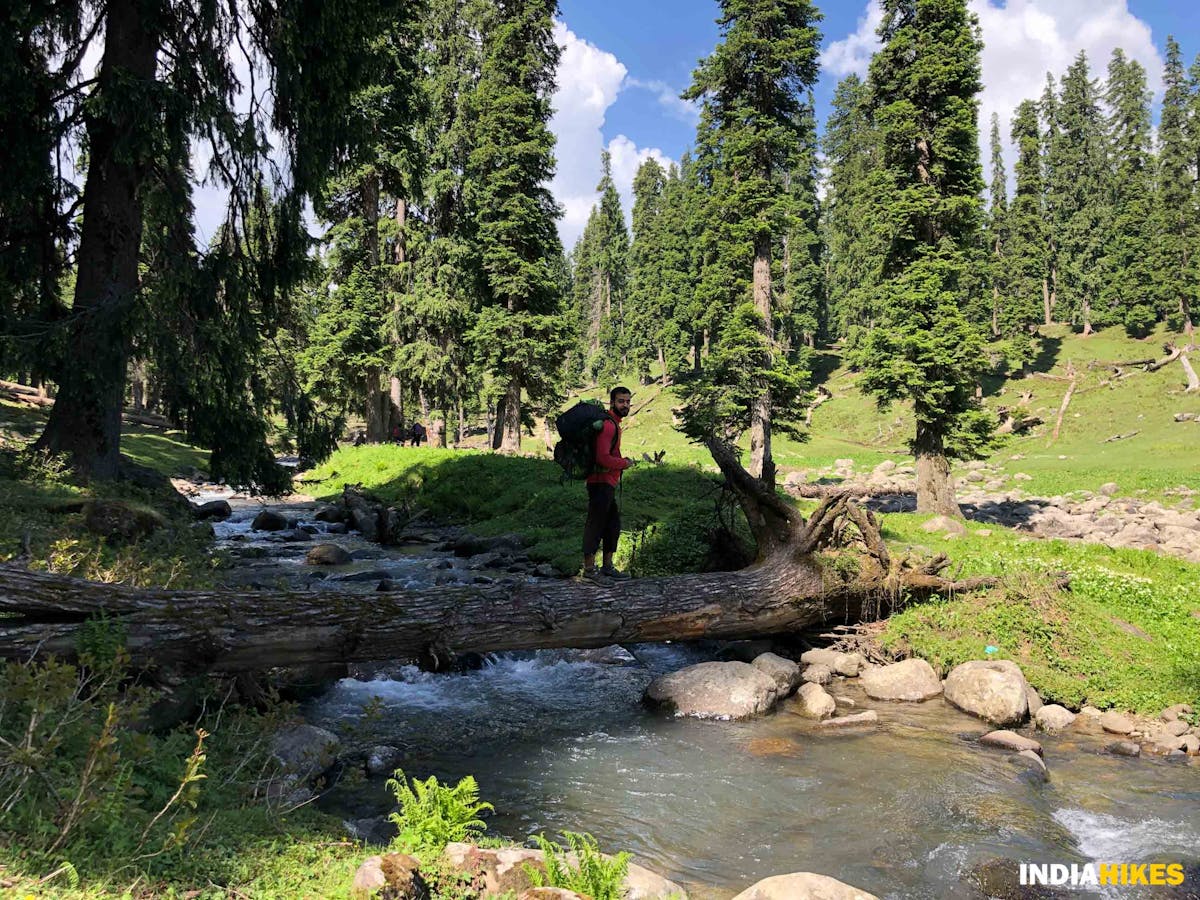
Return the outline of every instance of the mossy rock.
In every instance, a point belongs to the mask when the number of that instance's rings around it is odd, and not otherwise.
[[[145,537],[167,526],[166,519],[158,512],[147,507],[120,500],[97,499],[86,503],[83,508],[85,526],[91,532],[113,542],[132,541]]]

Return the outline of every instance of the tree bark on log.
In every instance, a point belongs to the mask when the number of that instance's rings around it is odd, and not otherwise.
[[[639,579],[602,585],[560,579],[507,585],[446,586],[366,596],[329,591],[183,591],[130,588],[0,567],[0,658],[23,660],[48,654],[73,658],[82,624],[101,611],[123,631],[134,666],[159,665],[183,671],[229,674],[286,666],[358,661],[424,659],[438,665],[461,653],[563,647],[598,647],[614,643],[712,638],[735,639],[790,632],[812,626],[877,618],[885,605],[924,595],[974,589],[994,583],[994,579],[947,580],[939,576],[947,561],[922,566],[891,560],[874,517],[843,496],[826,498],[808,519],[742,467],[732,446],[713,439],[705,442],[743,508],[758,545],[757,563],[741,571]],[[834,549],[854,542],[855,550]]]

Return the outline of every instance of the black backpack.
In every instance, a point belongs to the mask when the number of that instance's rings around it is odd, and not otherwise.
[[[556,428],[560,437],[553,450],[553,459],[564,471],[563,479],[583,479],[594,473],[596,468],[595,451],[595,438],[609,417],[607,411],[597,402],[581,401],[557,417]],[[614,431],[613,444],[610,452],[615,451],[617,435]]]

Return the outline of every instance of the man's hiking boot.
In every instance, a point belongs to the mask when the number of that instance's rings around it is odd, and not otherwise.
[[[594,566],[590,566],[582,569],[578,577],[579,581],[589,582],[601,585],[604,581],[601,568]]]
[[[615,580],[627,580],[631,578],[630,574],[620,571],[612,566],[604,566],[599,569],[599,574],[607,578]]]

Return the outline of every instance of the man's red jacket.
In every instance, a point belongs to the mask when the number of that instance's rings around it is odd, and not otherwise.
[[[608,484],[616,488],[621,477],[621,471],[630,466],[630,461],[622,457],[620,444],[621,434],[619,423],[610,410],[608,416],[595,439],[595,458],[598,471],[588,476],[585,482],[591,484]]]

